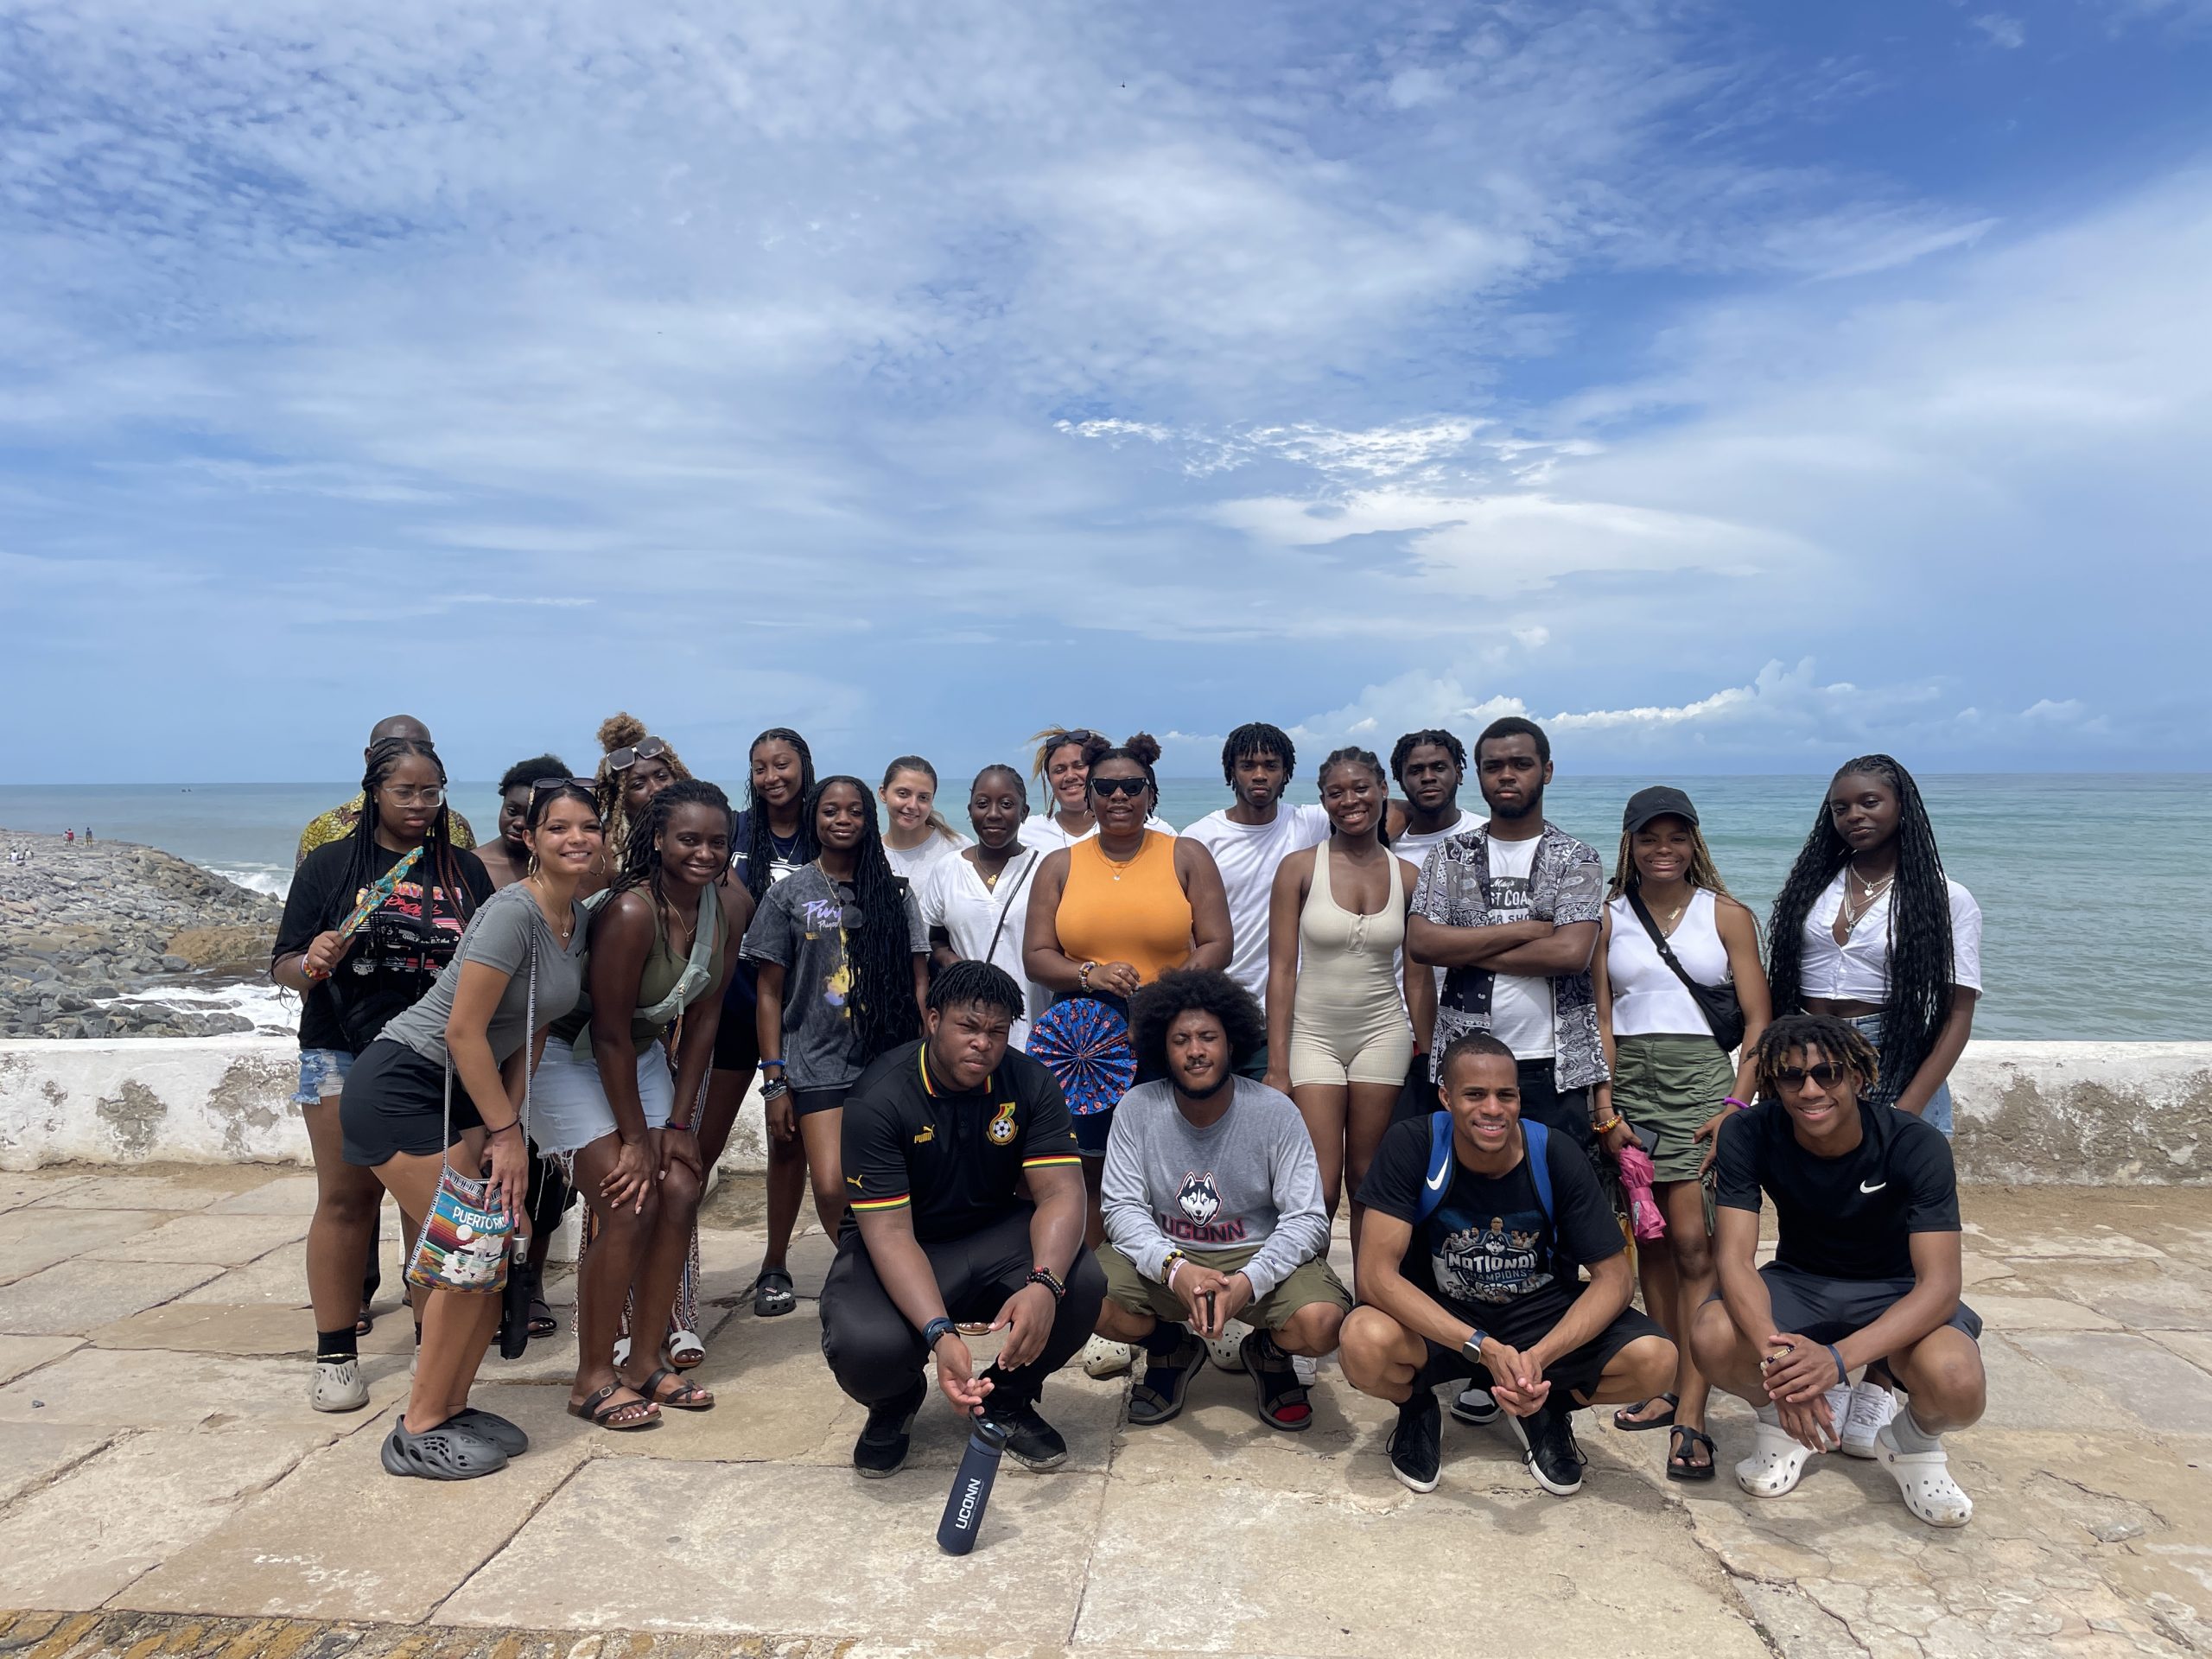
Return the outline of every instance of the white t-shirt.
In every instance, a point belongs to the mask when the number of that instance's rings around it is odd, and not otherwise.
[[[1071,836],[1061,827],[1052,812],[1033,813],[1024,822],[1019,833],[1023,844],[1048,853],[1096,836],[1097,833],[1095,817],[1092,826],[1080,834]],[[1174,836],[1177,832],[1172,824],[1155,815],[1147,818],[1145,828],[1149,831]]]
[[[1222,874],[1232,925],[1232,954],[1226,970],[1265,1005],[1268,963],[1269,904],[1273,882],[1280,864],[1290,853],[1325,842],[1331,827],[1324,807],[1310,805],[1279,806],[1272,821],[1251,826],[1231,820],[1225,809],[1211,813],[1195,823],[1183,834],[1209,849]]]
[[[1554,1058],[1556,1049],[1553,988],[1549,977],[1495,974],[1491,1001],[1491,1033],[1522,1061]],[[1487,842],[1487,899],[1496,924],[1529,920],[1529,879],[1541,836],[1516,841],[1502,841],[1493,835]]]
[[[1428,832],[1403,831],[1391,842],[1389,850],[1420,871],[1434,848],[1447,840],[1471,833],[1481,822],[1462,809],[1459,817],[1447,828]],[[1437,995],[1440,1000],[1446,969],[1440,967],[1431,969]],[[1402,950],[1394,960],[1394,969],[1402,976],[1403,958]]]
[[[1890,997],[1889,967],[1894,887],[1885,890],[1861,917],[1844,945],[1835,944],[1832,930],[1844,899],[1845,874],[1841,870],[1813,904],[1803,927],[1801,966],[1801,992],[1809,997],[1885,1005]],[[1980,992],[1982,918],[1977,901],[1956,880],[1947,881],[1953,934],[1953,985]]]
[[[1023,939],[1029,899],[1038,868],[1046,855],[1027,848],[1007,861],[995,888],[987,887],[975,865],[962,855],[942,858],[929,865],[915,885],[915,894],[925,928],[944,927],[954,950],[966,960],[988,960],[1006,971],[1024,987],[1028,1017],[1014,1020],[1008,1042],[1015,1049],[1025,1049],[1030,1021],[1052,1002],[1051,993],[1028,978],[1023,962]]]
[[[899,849],[886,841],[882,847],[893,872],[906,878],[918,893],[922,872],[972,843],[969,838],[957,832],[950,840],[933,829],[924,841],[912,849]]]

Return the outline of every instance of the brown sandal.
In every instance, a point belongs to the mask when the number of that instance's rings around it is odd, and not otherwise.
[[[661,1421],[658,1402],[648,1396],[626,1402],[615,1402],[611,1396],[629,1386],[618,1381],[601,1387],[582,1402],[570,1402],[566,1408],[569,1414],[610,1432],[634,1432],[656,1426]],[[620,1421],[621,1413],[640,1411],[645,1414]]]
[[[654,1370],[641,1385],[637,1385],[637,1391],[657,1407],[688,1411],[704,1411],[713,1408],[715,1402],[711,1392],[683,1378],[674,1369],[664,1366]],[[659,1385],[664,1379],[674,1380],[678,1386],[668,1394],[659,1393]]]

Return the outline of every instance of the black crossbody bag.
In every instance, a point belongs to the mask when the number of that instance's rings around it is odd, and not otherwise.
[[[1743,1041],[1747,1025],[1733,982],[1710,986],[1694,980],[1680,963],[1636,887],[1628,888],[1626,898],[1665,964],[1675,974],[1694,1001],[1723,1052],[1732,1054]]]

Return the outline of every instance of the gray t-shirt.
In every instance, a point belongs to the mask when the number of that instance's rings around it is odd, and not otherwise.
[[[1255,1080],[1236,1077],[1232,1103],[1218,1122],[1204,1130],[1193,1127],[1179,1110],[1168,1080],[1141,1084],[1124,1096],[1115,1113],[1102,1176],[1103,1220],[1109,1239],[1149,1280],[1160,1280],[1164,1258],[1171,1247],[1210,1250],[1261,1246],[1244,1269],[1256,1298],[1264,1297],[1302,1263],[1327,1253],[1330,1232],[1310,1131],[1290,1098]]]
[[[527,1041],[533,945],[536,952],[535,1019],[539,1030],[573,1009],[582,994],[588,934],[581,909],[574,911],[575,925],[568,946],[563,947],[527,886],[518,882],[495,893],[473,917],[453,957],[423,999],[385,1025],[379,1037],[401,1043],[441,1067],[447,1062],[446,1026],[454,1007],[460,976],[466,963],[480,963],[510,976],[488,1025],[487,1038],[495,1060],[502,1065]]]
[[[872,1057],[859,1052],[859,1033],[852,1019],[853,972],[838,920],[846,903],[817,865],[810,863],[767,890],[744,937],[740,954],[747,961],[779,963],[785,969],[782,1008],[783,1046],[786,1081],[794,1090],[810,1091],[849,1089]],[[916,900],[909,891],[901,896],[911,955],[925,954],[928,939]]]

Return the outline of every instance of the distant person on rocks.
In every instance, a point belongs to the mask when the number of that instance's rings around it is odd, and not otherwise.
[[[500,780],[498,832],[493,841],[475,849],[495,887],[503,887],[522,879],[527,873],[528,849],[524,830],[531,785],[543,779],[568,779],[571,774],[566,762],[550,753],[518,762],[506,770]]]
[[[467,922],[494,889],[476,855],[450,844],[444,766],[427,741],[401,735],[373,743],[363,781],[363,809],[346,836],[313,849],[294,875],[275,943],[270,975],[275,983],[302,994],[300,1077],[294,1096],[308,1133],[317,1178],[317,1202],[306,1246],[308,1280],[319,1334],[310,1402],[320,1411],[353,1411],[369,1398],[357,1365],[358,1339],[372,1325],[371,1303],[378,1284],[378,1219],[383,1190],[372,1173],[344,1160],[339,1098],[352,1066],[392,1019],[423,997],[451,960]],[[402,1211],[410,1245],[421,1212]],[[374,903],[349,934],[340,931],[363,905]]]
[[[296,855],[296,870],[316,848],[349,835],[363,812],[365,798],[358,794],[353,798],[316,817],[302,831]],[[427,726],[410,715],[389,715],[372,727],[364,753],[365,764],[378,742],[403,736],[429,746],[433,741]],[[467,820],[448,804],[445,810],[447,839],[456,850],[473,850],[477,842]]]
[[[1769,975],[1776,1014],[1809,1012],[1847,1019],[1881,1057],[1876,1100],[1924,1119],[1948,1138],[1953,1130],[1953,1101],[1947,1080],[1968,1041],[1981,988],[1982,915],[1970,893],[1946,874],[1925,807],[1910,773],[1887,754],[1871,754],[1849,760],[1834,774],[1812,830],[1774,903],[1768,930]],[[1876,1382],[1857,1384],[1841,1435],[1844,1451],[1862,1459],[1875,1456],[1875,1434],[1895,1410],[1892,1397]]]
[[[659,791],[636,814],[613,887],[593,913],[586,996],[554,1024],[537,1077],[531,1137],[569,1168],[594,1217],[592,1242],[578,1264],[578,1363],[569,1408],[601,1428],[631,1430],[652,1422],[652,1407],[693,1411],[712,1408],[714,1395],[681,1376],[674,1350],[685,1332],[671,1322],[688,1262],[707,1173],[696,1138],[696,1117],[721,1015],[724,975],[736,951],[720,905],[720,882],[728,867],[731,809],[718,785],[685,779]],[[631,1341],[620,1363],[615,1349],[626,1305]]]
[[[1293,741],[1281,728],[1263,721],[1241,725],[1229,734],[1222,751],[1223,776],[1236,797],[1230,806],[1208,814],[1183,832],[1208,849],[1220,874],[1230,911],[1233,948],[1227,972],[1265,1007],[1269,993],[1270,904],[1276,872],[1287,857],[1328,838],[1330,820],[1320,805],[1283,805],[1281,798],[1294,774],[1296,756]],[[1283,1065],[1285,1057],[1263,1044],[1242,1061],[1256,1078]]]
[[[446,1165],[491,1182],[490,1202],[518,1221],[526,1201],[529,1162],[522,1125],[528,1112],[531,1075],[550,1023],[571,1010],[582,993],[588,938],[576,888],[602,853],[597,804],[589,791],[569,783],[536,793],[526,821],[533,870],[524,880],[493,895],[478,912],[454,957],[423,1000],[391,1021],[355,1064],[340,1103],[345,1160],[356,1168],[372,1170],[407,1214],[427,1214]],[[464,1480],[495,1472],[529,1445],[526,1434],[508,1420],[467,1407],[469,1389],[500,1318],[500,1296],[443,1285],[420,1294],[422,1335],[407,1406],[382,1446],[383,1466],[392,1475]]]
[[[1227,972],[1173,970],[1138,992],[1132,1006],[1135,1045],[1160,1079],[1135,1086],[1116,1109],[1102,1179],[1108,1242],[1096,1252],[1109,1287],[1097,1325],[1101,1336],[1143,1347],[1147,1365],[1129,1401],[1132,1426],[1162,1424],[1180,1414],[1189,1378],[1234,1319],[1251,1327],[1240,1346],[1262,1421],[1281,1431],[1305,1431],[1313,1420],[1307,1390],[1293,1368],[1293,1355],[1318,1359],[1333,1351],[1351,1300],[1326,1261],[1330,1233],[1319,1166],[1305,1122],[1286,1095],[1236,1073],[1236,1060],[1262,1041],[1267,1027],[1256,1001]]]
[[[1442,1114],[1395,1124],[1384,1137],[1357,1198],[1367,1210],[1357,1266],[1362,1302],[1342,1329],[1341,1365],[1356,1389],[1400,1407],[1387,1449],[1394,1474],[1413,1491],[1432,1491],[1441,1476],[1440,1383],[1471,1379],[1452,1414],[1476,1424],[1496,1421],[1502,1406],[1535,1481],[1560,1497],[1580,1490],[1585,1462],[1570,1426],[1575,1408],[1646,1398],[1674,1376],[1676,1351],[1656,1324],[1629,1304],[1634,1286],[1623,1236],[1588,1160],[1572,1140],[1519,1111],[1523,1068],[1497,1038],[1476,1031],[1456,1037],[1442,1057],[1439,1089]]]
[[[67,829],[65,832],[65,844],[73,844],[75,838],[74,829]]]
[[[1045,1066],[1007,1047],[1007,1030],[1025,1006],[1020,984],[989,963],[961,961],[941,970],[929,988],[924,1037],[893,1046],[871,1062],[852,1089],[842,1128],[842,1161],[850,1204],[820,1300],[823,1352],[842,1390],[868,1409],[852,1459],[861,1477],[890,1476],[907,1456],[912,1422],[926,1395],[924,1363],[934,1357],[938,1387],[958,1414],[985,1416],[1007,1433],[1007,1453],[1029,1469],[1051,1469],[1066,1460],[1066,1442],[1037,1409],[1044,1382],[1082,1348],[1096,1320],[1106,1283],[1096,1260],[1084,1247],[1085,1198],[1071,1122],[1059,1087]],[[955,1321],[969,1321],[1006,1333],[997,1358],[979,1374]]]
[[[1333,1220],[1343,1190],[1357,1191],[1403,1088],[1415,1031],[1433,1023],[1433,978],[1426,966],[1402,963],[1401,945],[1420,873],[1381,837],[1388,790],[1380,760],[1370,751],[1349,747],[1329,754],[1318,773],[1330,836],[1318,846],[1287,855],[1274,878],[1270,928],[1269,1085],[1289,1094],[1312,1134],[1328,1216]],[[1351,1225],[1356,1249],[1361,1215],[1355,1206]]]
[[[1754,1497],[1777,1497],[1795,1489],[1811,1455],[1837,1447],[1852,1402],[1849,1373],[1861,1367],[1885,1377],[1908,1397],[1891,1421],[1875,1430],[1873,1454],[1897,1482],[1908,1509],[1924,1523],[1948,1529],[1967,1524],[1974,1506],[1950,1475],[1942,1435],[1974,1424],[1986,1406],[1986,1379],[1978,1344],[1981,1319],[1962,1302],[1962,1234],[1950,1145],[1923,1116],[1881,1103],[1878,1054],[1855,1023],[1829,1015],[1795,1014],[1775,1019],[1757,1047],[1760,1103],[1732,1117],[1719,1131],[1717,1167],[1719,1294],[1700,1311],[1694,1338],[1699,1366],[1714,1384],[1751,1402],[1758,1418],[1752,1453],[1736,1465],[1738,1484]],[[1772,1262],[1758,1266],[1762,1196],[1773,1199],[1779,1236]]]

